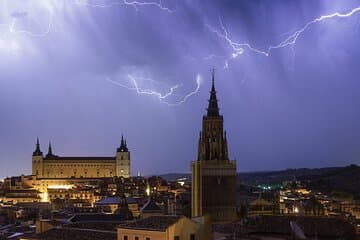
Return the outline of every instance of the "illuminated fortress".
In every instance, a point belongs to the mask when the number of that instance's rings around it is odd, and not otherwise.
[[[117,148],[116,155],[111,157],[64,157],[53,154],[51,144],[49,144],[48,152],[45,157],[40,149],[39,141],[37,138],[36,148],[32,156],[32,175],[36,175],[38,179],[46,178],[47,179],[65,179],[100,178],[117,176],[126,178],[130,176],[130,153],[128,150],[126,141],[122,136],[120,147]]]

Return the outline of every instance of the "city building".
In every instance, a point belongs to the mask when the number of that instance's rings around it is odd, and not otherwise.
[[[37,176],[38,179],[45,178],[55,179],[80,178],[95,178],[112,177],[116,176],[121,177],[130,177],[130,153],[127,146],[126,140],[122,136],[120,147],[117,148],[116,155],[111,157],[64,157],[53,154],[51,144],[49,144],[48,153],[44,156],[40,148],[39,139],[37,139],[36,149],[33,153],[32,160],[32,174]]]
[[[198,160],[191,162],[192,180],[192,218],[209,214],[211,217],[212,221],[231,221],[236,220],[236,161],[229,160],[226,133],[223,128],[223,116],[219,114],[219,110],[214,82],[214,71],[212,74],[212,85],[207,113],[203,118],[202,127],[199,138],[198,149]]]
[[[211,226],[205,224],[209,223],[203,220],[199,221],[196,219],[192,220],[183,216],[173,216],[167,215],[165,216],[153,216],[138,220],[134,222],[122,224],[118,227],[117,231],[118,235],[118,240],[176,240],[185,239],[189,240],[202,239],[211,239],[211,231],[210,233]]]
[[[141,217],[143,218],[147,218],[153,216],[157,216],[164,215],[164,210],[158,205],[154,199],[150,197],[149,199],[140,210]]]
[[[250,216],[255,215],[264,215],[273,214],[274,212],[274,204],[264,199],[259,196],[260,197],[253,201],[249,204],[249,211],[248,215]]]
[[[19,203],[26,203],[39,202],[41,201],[40,192],[36,191],[38,190],[30,189],[24,189],[20,190],[12,190],[7,192],[3,198],[2,196],[2,201],[6,203],[16,204]]]
[[[122,200],[120,196],[108,196],[110,197],[105,197],[95,203],[95,206],[101,209],[102,209],[103,212],[113,214],[119,207],[121,203],[121,199]]]

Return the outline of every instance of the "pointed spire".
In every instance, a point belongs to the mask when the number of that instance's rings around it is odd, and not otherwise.
[[[125,138],[124,143],[125,141],[124,145],[125,147],[125,151],[128,152],[127,142]]]
[[[214,75],[214,67],[212,70],[212,87],[211,87],[209,103],[207,110],[207,116],[210,117],[219,116],[219,111],[217,99],[216,95]]]
[[[121,146],[124,146],[124,138],[122,133],[121,140]]]
[[[55,156],[52,151],[52,148],[51,143],[49,140],[48,152],[46,156],[46,158],[49,158]]]
[[[124,140],[123,133],[121,137],[121,142],[120,146],[117,150],[117,152],[128,152],[127,144],[125,138]]]
[[[52,156],[52,148],[51,143],[49,140],[48,154],[51,154]]]
[[[214,77],[214,73],[215,69],[213,67],[212,69],[212,86],[211,91],[215,91],[214,80],[215,82]]]
[[[33,156],[42,156],[43,153],[41,152],[40,147],[39,139],[37,136],[36,148],[34,152],[33,151]]]

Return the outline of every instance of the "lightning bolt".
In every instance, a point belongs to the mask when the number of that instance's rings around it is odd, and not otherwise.
[[[52,26],[52,17],[50,13],[49,15],[49,19],[47,29],[42,32],[38,32],[38,33],[23,29],[18,29],[17,26],[17,21],[18,21],[17,17],[12,17],[11,23],[5,24],[6,23],[0,24],[0,27],[5,28],[2,32],[4,36],[8,35],[26,35],[33,38],[38,38],[45,37],[50,33]],[[0,40],[0,49],[9,52],[13,54],[17,54],[19,49],[21,48],[19,42],[15,39],[17,38],[10,37],[10,38],[1,36]]]
[[[133,75],[128,74],[127,76],[133,86],[132,87],[113,80],[109,78],[105,79],[109,82],[113,84],[127,89],[136,91],[137,94],[142,95],[146,95],[153,96],[157,97],[160,101],[161,102],[168,105],[169,106],[178,106],[186,102],[188,98],[199,92],[201,81],[201,77],[198,73],[196,80],[196,85],[197,83],[195,90],[192,91],[188,93],[179,100],[176,102],[170,102],[166,99],[174,95],[175,90],[179,88],[181,86],[179,85],[175,85],[171,87],[167,93],[163,94],[159,92],[149,89],[143,89],[139,87],[138,80],[140,79],[136,79]],[[155,80],[148,79],[147,80],[153,81]]]
[[[187,99],[198,92],[200,87],[200,77],[197,78],[197,86],[195,90],[189,93],[188,93],[179,100],[175,102],[168,101],[169,98],[175,95],[175,92],[181,85],[176,85],[169,88],[168,92],[163,93],[147,88],[141,88],[138,81],[148,81],[157,82],[151,79],[137,78],[130,74],[126,76],[130,81],[130,85],[123,84],[109,79],[107,81],[130,90],[134,90],[137,94],[154,96],[164,103],[170,106],[179,105],[187,101]],[[169,13],[174,12],[169,8],[164,6],[161,1],[154,1],[150,0],[146,1],[130,0],[114,0],[110,1],[104,0],[100,1],[92,0],[73,0],[68,2],[64,0],[64,4],[68,3],[77,5],[81,7],[106,8],[110,8],[114,6],[132,6],[135,10],[139,10],[140,7],[153,7]],[[46,37],[52,30],[53,22],[53,18],[52,14],[53,10],[58,10],[51,8],[54,6],[50,5],[50,9],[47,9],[49,13],[49,23],[46,30],[42,32],[36,32],[24,29],[21,29],[21,26],[19,18],[26,16],[28,12],[18,12],[12,13],[8,23],[0,23],[0,27],[3,33],[8,33],[8,35],[25,35],[32,38]],[[20,48],[18,41],[14,38],[8,39],[0,38],[0,49],[13,53],[17,53]]]
[[[157,2],[149,1],[151,2],[142,2],[134,0],[134,1],[125,0],[119,1],[114,1],[102,4],[98,3],[94,3],[89,0],[75,0],[75,4],[87,6],[91,7],[102,8],[108,8],[117,5],[122,5],[131,6],[135,8],[135,10],[138,10],[138,7],[141,6],[153,6],[158,8],[161,10],[166,11],[170,13],[172,13],[172,10],[162,5],[161,1]]]
[[[182,104],[186,102],[188,98],[194,95],[199,92],[201,81],[201,77],[198,73],[196,80],[196,83],[197,85],[195,90],[185,95],[182,100],[174,104],[169,104],[172,106],[177,106]]]
[[[72,0],[71,3],[83,6],[86,6],[104,8],[111,7],[115,5],[122,5],[131,6],[138,10],[138,7],[149,6],[157,7],[161,10],[166,11],[172,14],[172,10],[162,5],[161,1],[157,2],[153,1],[143,1],[145,2],[134,0],[122,0],[109,2],[106,4],[96,4],[89,0]],[[48,25],[45,31],[37,33],[33,31],[22,29],[17,29],[17,23],[18,21],[17,16],[12,16],[10,23],[0,23],[0,28],[5,28],[7,33],[14,34],[26,35],[30,37],[46,37],[51,31],[53,23],[53,17],[49,11],[49,18]],[[21,47],[14,39],[6,41],[3,37],[0,41],[0,48],[12,52],[16,52]],[[66,1],[63,2],[66,3]]]
[[[254,47],[248,43],[240,43],[233,40],[229,37],[229,34],[223,23],[220,18],[220,25],[221,31],[217,30],[209,25],[207,25],[208,29],[212,32],[216,34],[219,38],[224,39],[232,49],[233,51],[229,60],[236,58],[244,53],[245,49],[246,49],[255,53],[266,56],[266,57],[270,56],[272,50],[283,48],[290,46],[295,45],[299,37],[309,28],[313,25],[320,22],[336,17],[341,18],[347,18],[360,11],[360,7],[356,7],[350,11],[345,13],[336,12],[328,15],[324,15],[314,19],[308,22],[292,34],[276,45],[270,46],[265,50],[261,50]],[[228,61],[226,61],[224,68],[228,68]]]
[[[10,33],[17,34],[23,34],[28,35],[32,37],[44,37],[50,33],[52,25],[52,18],[53,17],[49,16],[49,22],[46,30],[44,31],[39,33],[35,33],[30,31],[24,30],[17,30],[16,27],[16,18],[13,18],[13,19],[10,25],[8,25],[8,29]]]

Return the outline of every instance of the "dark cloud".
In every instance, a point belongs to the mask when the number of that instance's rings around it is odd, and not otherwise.
[[[230,155],[238,160],[238,171],[277,169],[293,167],[314,167],[340,165],[358,162],[360,138],[356,134],[360,129],[359,93],[359,73],[360,50],[358,43],[360,33],[358,13],[351,18],[331,19],[312,26],[301,35],[295,45],[275,50],[267,57],[247,50],[235,59],[230,59],[233,52],[228,43],[209,30],[207,24],[220,31],[220,18],[234,41],[251,43],[254,47],[264,50],[271,45],[275,45],[307,22],[321,15],[338,11],[345,12],[357,6],[357,1],[289,1],[285,0],[267,1],[163,1],[173,12],[164,11],[154,6],[138,6],[138,10],[130,6],[118,5],[102,8],[73,4],[67,1],[48,1],[35,4],[25,1],[9,1],[9,14],[2,10],[2,15],[23,18],[17,25],[18,33],[10,33],[7,28],[0,28],[0,133],[0,159],[6,168],[0,168],[0,176],[30,172],[32,151],[38,135],[45,151],[46,142],[51,140],[57,155],[113,155],[123,132],[132,151],[133,172],[153,173],[189,171],[189,162],[196,157],[197,139],[207,102],[211,67],[216,67],[216,84],[230,144]],[[167,106],[155,96],[139,95],[134,91],[111,84],[107,78],[132,86],[127,74],[154,80],[142,82],[141,88],[165,93],[176,84],[181,85],[168,100],[175,102],[196,88],[196,74],[202,75],[203,81],[199,92],[188,99],[186,103],[176,107]],[[45,33],[50,22],[51,31],[43,37],[34,37],[30,33]],[[223,69],[227,58],[229,69]]]

